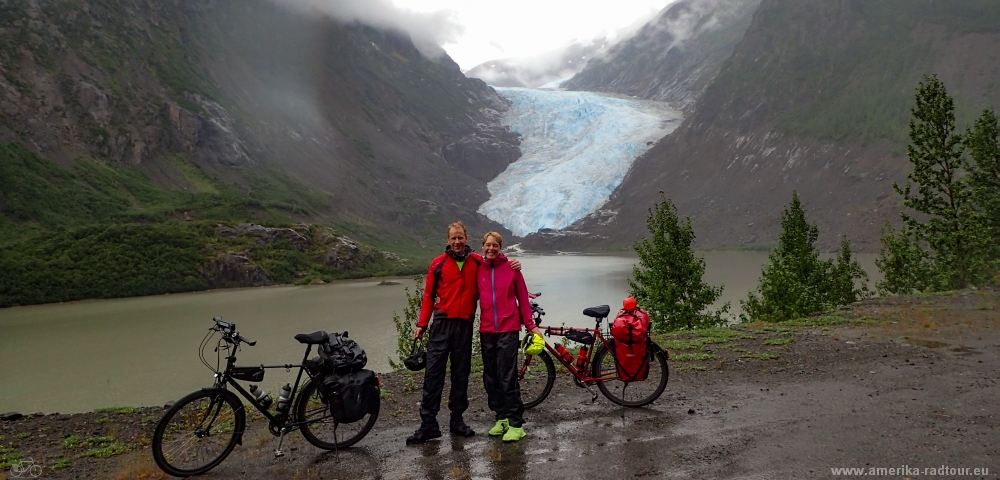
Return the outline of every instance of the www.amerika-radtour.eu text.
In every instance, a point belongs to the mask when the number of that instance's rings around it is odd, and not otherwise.
[[[927,467],[921,468],[904,465],[897,467],[831,467],[831,473],[835,476],[989,476],[989,468],[948,467],[944,465],[936,467]]]

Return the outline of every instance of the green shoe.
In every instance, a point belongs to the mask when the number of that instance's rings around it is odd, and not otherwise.
[[[491,436],[498,436],[502,435],[507,432],[509,427],[509,423],[508,419],[503,419],[497,421],[496,425],[489,430],[488,434]]]
[[[504,435],[502,440],[505,442],[515,442],[520,440],[526,436],[526,433],[523,428],[519,427],[510,427]]]

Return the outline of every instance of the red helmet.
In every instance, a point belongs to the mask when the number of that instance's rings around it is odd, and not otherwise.
[[[637,307],[637,303],[636,299],[632,297],[629,297],[623,300],[623,308],[626,310],[633,310]]]

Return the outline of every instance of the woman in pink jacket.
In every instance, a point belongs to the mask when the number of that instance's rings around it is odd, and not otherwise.
[[[488,398],[489,408],[495,412],[497,423],[488,433],[492,436],[502,436],[505,442],[518,441],[526,435],[523,426],[523,407],[517,375],[517,357],[519,349],[519,334],[522,324],[530,332],[541,335],[541,331],[533,322],[527,290],[522,274],[512,269],[506,257],[500,253],[502,246],[502,236],[496,232],[489,232],[484,236],[483,245],[484,264],[479,268],[477,278],[481,318],[480,333],[481,350],[484,366],[483,379]]]

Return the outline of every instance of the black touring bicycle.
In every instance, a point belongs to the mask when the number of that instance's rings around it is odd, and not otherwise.
[[[236,366],[236,353],[242,345],[253,346],[257,343],[239,335],[234,324],[217,317],[199,348],[201,362],[215,373],[214,385],[189,394],[175,403],[157,424],[152,441],[153,456],[158,466],[167,474],[183,477],[203,474],[220,464],[243,439],[246,423],[244,404],[234,390],[267,419],[270,433],[279,438],[275,456],[283,456],[281,445],[287,432],[300,430],[307,441],[321,449],[334,450],[351,446],[366,436],[378,418],[380,406],[380,380],[373,372],[362,368],[367,361],[364,351],[346,334],[329,334],[321,331],[295,335],[295,339],[307,347],[301,364]],[[269,408],[274,400],[254,383],[248,391],[236,381],[261,382],[266,369],[299,369],[294,386],[286,384],[281,390],[273,412]],[[205,357],[214,337],[216,360],[214,368]],[[320,356],[309,359],[315,345]],[[304,372],[307,378],[300,388]],[[220,368],[224,357],[226,367]]]

